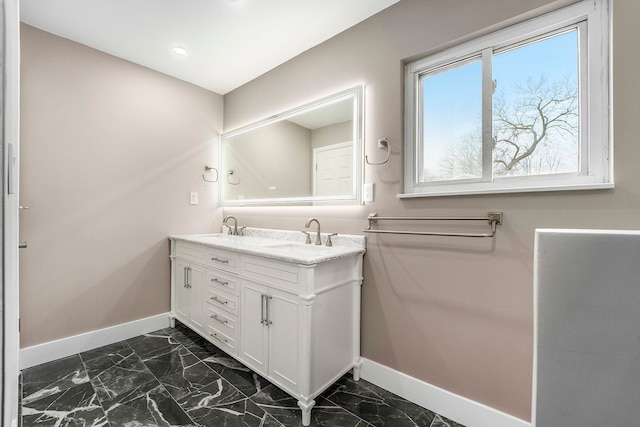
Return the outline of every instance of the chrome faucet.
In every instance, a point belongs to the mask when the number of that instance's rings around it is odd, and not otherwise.
[[[229,231],[228,232],[229,235],[239,235],[237,219],[233,216],[229,215],[223,219],[223,224],[228,227]],[[227,223],[230,219],[234,219],[234,224],[233,229],[231,226],[227,225]]]
[[[315,218],[311,218],[305,223],[305,228],[309,228],[312,222],[314,222],[317,224],[317,228],[316,239],[315,245],[322,245],[321,238],[320,229],[320,225],[319,221]]]

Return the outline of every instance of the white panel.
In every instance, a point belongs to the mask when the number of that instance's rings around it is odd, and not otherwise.
[[[245,282],[241,288],[241,302],[242,310],[240,314],[241,318],[241,352],[240,357],[243,362],[261,374],[266,375],[267,371],[268,344],[267,327],[262,322],[264,313],[263,309],[262,296],[267,294],[267,288],[259,285],[248,282]]]
[[[312,305],[313,313],[311,343],[312,341],[311,356],[313,361],[312,366],[311,389],[319,389],[329,385],[335,378],[336,373],[347,370],[353,365],[354,361],[360,354],[353,354],[354,328],[353,322],[360,322],[359,318],[354,318],[353,311],[354,302],[353,284],[336,287],[329,292],[318,294]],[[328,353],[325,349],[332,349]]]
[[[242,268],[244,275],[248,278],[268,284],[282,287],[294,290],[298,289],[298,268],[289,263],[282,262],[274,260],[266,260],[255,257],[248,257],[243,257],[243,264]]]
[[[237,278],[229,275],[222,274],[216,270],[208,270],[207,273],[208,284],[226,292],[233,293],[231,294],[237,295]]]
[[[191,264],[188,272],[189,286],[188,290],[190,295],[189,297],[190,301],[190,324],[198,330],[204,330],[204,306],[203,298],[205,278],[205,270],[197,265]]]
[[[639,425],[640,415],[640,233],[633,231],[539,230],[536,234],[535,266],[536,344],[533,425],[539,427],[564,426]]]
[[[235,338],[226,334],[226,331],[223,330],[215,325],[207,325],[206,329],[206,333],[207,339],[219,348],[223,349],[223,350],[232,355],[237,355],[237,344]]]
[[[17,426],[19,389],[18,382],[19,346],[20,341],[19,322],[18,221],[18,215],[20,168],[20,25],[19,18],[20,2],[16,0],[4,0],[3,5],[2,37],[3,41],[2,75],[4,84],[1,109],[4,131],[2,139],[3,146],[12,143],[15,160],[10,177],[15,194],[4,193],[0,215],[3,220],[3,227],[0,233],[4,246],[1,250],[4,259],[2,286],[1,290],[4,307],[2,314],[2,343],[3,365],[0,373],[2,404],[2,412],[0,424],[10,426]],[[7,174],[6,166],[9,159],[4,151],[0,149],[0,157],[2,173]]]
[[[216,288],[209,286],[207,290],[206,297],[207,303],[218,308],[226,311],[232,314],[237,316],[239,311],[238,304],[238,297],[224,292],[220,291]]]
[[[198,262],[202,262],[204,257],[204,247],[200,245],[196,245],[179,241],[176,241],[175,248],[175,256]]]
[[[268,326],[270,330],[269,353],[269,376],[281,384],[288,386],[290,390],[296,390],[298,383],[298,343],[300,335],[299,331],[300,325],[298,313],[299,305],[295,296],[272,289],[269,301],[269,319],[272,323]]]
[[[238,255],[237,253],[222,250],[211,248],[207,248],[206,263],[211,266],[215,268],[221,269],[226,271],[234,273],[237,271]]]
[[[207,325],[221,332],[228,337],[232,338],[235,340],[238,336],[237,318],[226,313],[222,310],[218,310],[214,307],[207,304],[206,309]]]
[[[174,275],[175,297],[174,306],[175,314],[178,319],[188,325],[190,313],[189,310],[190,305],[189,296],[189,291],[186,285],[186,277],[188,264],[176,259],[173,273]]]

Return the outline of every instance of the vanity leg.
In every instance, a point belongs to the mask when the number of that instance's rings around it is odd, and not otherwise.
[[[315,400],[311,400],[308,404],[301,401],[297,402],[302,411],[302,425],[305,426],[309,426],[311,422],[311,411],[312,409],[315,405]]]
[[[360,358],[358,358],[358,360],[355,364],[352,371],[353,379],[355,381],[359,381],[360,379],[361,370],[362,366],[362,359]]]

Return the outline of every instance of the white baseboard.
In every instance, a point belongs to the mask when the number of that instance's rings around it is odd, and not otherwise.
[[[165,328],[169,326],[169,312],[149,317],[130,322],[61,339],[21,349],[19,356],[20,370],[28,368],[113,343]]]
[[[520,419],[485,405],[455,394],[363,357],[363,363],[361,373],[361,378],[410,401],[457,422],[469,427],[531,427],[531,423]]]

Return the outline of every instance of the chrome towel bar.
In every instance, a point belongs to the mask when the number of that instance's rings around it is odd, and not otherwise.
[[[375,213],[371,213],[367,218],[369,225],[367,229],[363,229],[363,232],[369,233],[390,234],[419,235],[430,236],[464,237],[481,238],[491,238],[495,236],[496,226],[502,224],[503,212],[490,212],[484,217],[380,217]],[[379,221],[487,221],[490,227],[490,233],[467,233],[416,231],[390,230],[382,230],[372,229],[371,226]]]

